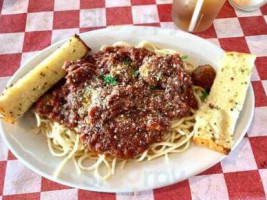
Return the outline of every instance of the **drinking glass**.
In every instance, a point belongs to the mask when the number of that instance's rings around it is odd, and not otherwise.
[[[191,32],[201,32],[209,28],[221,9],[225,2],[225,0],[173,0],[172,11],[172,18],[175,24],[181,29]]]

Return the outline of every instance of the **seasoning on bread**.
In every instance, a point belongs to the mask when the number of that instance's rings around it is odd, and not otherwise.
[[[233,143],[233,135],[237,121],[245,100],[248,87],[250,83],[250,79],[256,57],[255,55],[233,52],[229,52],[224,55],[221,68],[218,71],[213,85],[207,100],[196,113],[196,122],[194,126],[195,136],[194,134],[193,142],[197,145],[206,147],[220,152],[226,154],[230,153]]]

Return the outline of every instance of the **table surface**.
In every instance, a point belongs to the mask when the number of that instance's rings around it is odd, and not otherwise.
[[[69,199],[73,200],[98,199],[107,199],[130,200],[139,199],[148,200],[157,199],[161,200],[176,199],[266,199],[267,193],[267,95],[267,5],[253,12],[246,12],[234,10],[227,1],[211,28],[198,35],[220,46],[226,51],[237,51],[257,54],[256,67],[252,76],[252,84],[256,99],[254,120],[245,137],[240,144],[226,159],[204,172],[185,181],[159,189],[135,193],[118,194],[110,193],[100,193],[70,188],[50,181],[36,174],[21,164],[6,147],[0,136],[0,200],[8,200],[12,199],[21,200],[33,200],[37,199],[46,200],[50,199],[57,200]],[[123,25],[127,24],[155,26],[176,29],[171,18],[171,0],[63,0],[0,0],[0,90],[3,88],[10,76],[31,57],[44,48],[55,42],[68,37],[76,33],[80,33],[113,25]]]

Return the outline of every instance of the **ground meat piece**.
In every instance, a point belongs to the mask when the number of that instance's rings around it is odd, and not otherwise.
[[[192,76],[193,81],[194,85],[202,87],[206,89],[210,90],[213,84],[214,80],[216,76],[216,73],[212,66],[208,65],[202,65],[198,67],[193,71]]]

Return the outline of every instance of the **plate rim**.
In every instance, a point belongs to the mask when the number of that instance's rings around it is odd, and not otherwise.
[[[5,133],[2,126],[3,121],[1,118],[0,123],[0,130],[1,136],[9,150],[17,157],[19,161],[29,169],[42,176],[52,181],[71,187],[80,189],[93,191],[100,192],[117,193],[136,192],[141,191],[148,190],[148,188],[138,190],[126,188],[127,189],[111,189],[104,187],[86,186],[78,185],[74,183],[60,179],[54,177],[42,171],[29,162],[22,158],[16,151],[6,137],[5,135],[10,133]],[[121,28],[142,29],[150,29],[170,31],[175,31],[176,34],[181,33],[190,37],[200,40],[204,40],[214,47],[224,52],[225,51],[211,42],[205,39],[200,37],[181,30],[175,30],[167,28],[156,27],[138,26],[112,26],[106,28],[90,31],[83,33],[77,34],[82,38],[92,34],[97,34],[97,32],[103,32],[111,30],[111,31],[116,30]],[[44,54],[44,52],[49,52],[54,48],[63,44],[63,43],[69,39],[63,39],[41,50],[37,54],[32,57],[17,70],[11,77],[5,86],[9,86],[14,80],[20,79],[16,76],[21,73],[21,69],[25,66],[32,62],[36,59]],[[252,113],[247,121],[247,123],[244,128],[241,132],[240,137],[236,140],[234,144],[231,152],[234,151],[244,137],[251,123],[254,116],[255,106],[255,97],[253,88],[251,83],[251,81],[249,85],[248,92],[250,89],[251,95],[251,99],[252,108],[250,112]],[[198,172],[193,173],[190,177],[183,178],[178,181],[176,180],[165,183],[158,184],[158,186],[149,189],[155,189],[163,187],[177,183],[187,179],[196,175],[208,169],[221,161],[229,155],[223,155],[212,162],[208,165],[202,166],[202,168],[199,168]],[[29,72],[32,68],[25,71],[25,73]]]

